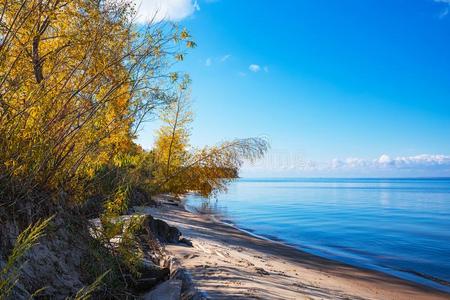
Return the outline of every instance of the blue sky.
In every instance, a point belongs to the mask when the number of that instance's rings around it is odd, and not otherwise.
[[[271,143],[271,150],[267,157],[254,165],[245,165],[243,176],[450,176],[450,0],[316,0],[312,1],[212,0],[197,1],[185,0],[142,0],[139,13],[143,17],[157,13],[159,18],[178,22],[189,29],[198,45],[177,68],[189,73],[193,81],[192,96],[195,118],[192,135],[192,144],[196,146],[211,145],[226,139],[254,136],[265,136]],[[157,121],[146,125],[138,141],[147,148],[151,146]]]

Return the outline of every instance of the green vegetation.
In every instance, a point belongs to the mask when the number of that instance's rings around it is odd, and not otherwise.
[[[23,257],[30,248],[33,247],[44,234],[45,229],[51,221],[53,217],[31,224],[19,234],[10,255],[8,257],[5,265],[0,271],[0,299],[6,299],[10,294],[15,284],[17,283],[20,270],[23,264]],[[35,294],[39,292],[40,291],[36,291]]]
[[[137,25],[133,22],[135,11],[130,1],[74,0],[0,0],[0,223],[13,223],[24,230],[13,249],[2,249],[0,257],[12,251],[4,274],[14,274],[4,280],[2,289],[9,292],[16,279],[16,274],[11,272],[12,265],[36,242],[51,219],[30,226],[31,222],[53,215],[67,224],[80,223],[87,233],[89,226],[88,218],[100,216],[102,231],[96,236],[100,242],[92,249],[92,256],[112,263],[108,268],[100,268],[88,278],[97,278],[92,285],[74,296],[84,300],[103,278],[107,283],[122,277],[125,272],[137,273],[136,265],[139,259],[134,232],[138,231],[140,222],[137,218],[131,225],[118,221],[118,217],[139,199],[144,202],[154,194],[164,192],[180,194],[193,190],[207,196],[224,189],[229,181],[235,179],[244,160],[259,158],[267,149],[266,141],[258,139],[247,139],[225,142],[217,146],[198,149],[189,147],[190,126],[192,119],[187,93],[189,86],[189,76],[172,71],[173,65],[184,58],[188,49],[196,47],[187,30],[165,23]],[[154,150],[146,151],[134,142],[139,129],[149,116],[159,111],[164,124],[158,132]],[[106,246],[118,233],[123,236],[117,248]],[[98,247],[106,248],[108,255],[98,255],[103,252]]]

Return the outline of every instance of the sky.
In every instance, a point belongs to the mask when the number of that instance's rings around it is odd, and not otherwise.
[[[191,140],[194,146],[214,145],[224,140],[248,137],[265,137],[270,143],[271,149],[264,159],[244,166],[243,177],[427,177],[450,176],[450,0],[277,0],[136,0],[139,6],[139,19],[144,20],[156,14],[156,20],[177,22],[189,30],[197,44],[177,70],[189,73],[192,79],[192,100],[195,117]],[[150,149],[158,122],[150,122],[141,130],[138,142]]]

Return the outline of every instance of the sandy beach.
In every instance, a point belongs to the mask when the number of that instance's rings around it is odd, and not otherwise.
[[[138,208],[143,212],[152,214],[155,218],[159,218],[178,228],[184,236],[192,241],[193,247],[178,245],[166,245],[167,253],[175,257],[190,274],[196,288],[212,299],[394,299],[398,300],[421,299],[450,299],[450,295],[378,272],[361,269],[336,262],[303,252],[289,246],[255,237],[231,226],[224,224],[209,216],[191,213],[180,207],[169,205],[163,205],[157,208]]]

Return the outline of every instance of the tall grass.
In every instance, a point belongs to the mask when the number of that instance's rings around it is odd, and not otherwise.
[[[0,271],[0,299],[2,300],[7,298],[11,294],[12,290],[17,283],[20,272],[24,264],[23,257],[33,246],[37,244],[39,239],[45,235],[45,230],[53,218],[53,216],[44,220],[40,220],[33,224],[31,224],[24,230],[20,233],[10,254],[7,259],[4,267]]]

